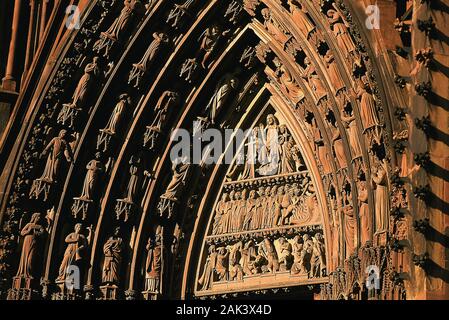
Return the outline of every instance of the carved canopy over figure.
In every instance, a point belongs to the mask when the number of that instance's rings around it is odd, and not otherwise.
[[[87,171],[84,181],[82,192],[79,198],[85,200],[92,200],[93,190],[95,186],[98,179],[98,175],[104,171],[104,165],[100,162],[101,153],[97,152],[94,159],[89,162],[86,167]]]
[[[67,245],[59,270],[59,274],[56,280],[58,282],[64,281],[66,278],[66,276],[72,272],[71,268],[75,267],[80,267],[83,262],[86,249],[87,249],[87,243],[86,238],[81,232],[82,228],[82,224],[78,223],[74,227],[74,232],[71,233],[65,238],[65,242]]]
[[[86,65],[83,76],[80,79],[72,97],[72,101],[69,105],[69,107],[74,108],[81,108],[81,109],[85,106],[87,94],[94,82],[96,77],[99,75],[98,57],[94,57],[92,62]]]
[[[156,294],[160,293],[160,284],[162,276],[163,264],[163,228],[158,225],[154,239],[150,237],[147,244],[146,249],[148,251],[147,256],[145,267],[145,290]]]
[[[21,231],[20,234],[23,238],[23,242],[19,265],[16,275],[16,277],[33,278],[33,271],[34,262],[37,252],[38,239],[44,234],[44,229],[40,222],[40,213],[34,213],[31,218],[30,222],[26,224]]]
[[[50,183],[56,182],[56,179],[58,175],[61,160],[62,160],[65,155],[67,162],[71,162],[73,157],[72,149],[70,145],[66,139],[67,131],[62,129],[57,137],[53,138],[46,147],[41,154],[41,157],[45,156],[50,149],[51,151],[48,156],[45,168],[40,180]]]
[[[216,89],[214,94],[206,107],[209,113],[208,118],[204,119],[207,123],[209,120],[211,124],[215,124],[215,121],[219,113],[223,107],[228,101],[229,97],[235,92],[239,83],[237,79],[231,75],[225,75],[220,81]]]
[[[102,272],[102,284],[114,285],[118,284],[120,276],[120,268],[122,256],[123,242],[122,238],[119,236],[121,228],[117,227],[114,232],[114,233],[106,242],[103,247],[104,259],[103,267]]]
[[[111,134],[115,134],[117,129],[117,126],[122,117],[123,112],[126,108],[126,107],[130,105],[131,101],[128,94],[124,93],[126,94],[122,94],[119,96],[119,100],[118,102],[114,108],[112,113],[106,126],[103,130],[104,131]]]

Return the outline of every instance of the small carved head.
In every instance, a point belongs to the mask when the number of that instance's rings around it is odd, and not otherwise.
[[[80,233],[82,229],[82,225],[81,223],[77,223],[76,225],[75,223],[74,229],[75,233],[79,234]]]
[[[67,132],[67,130],[63,129],[61,130],[60,131],[58,136],[61,138],[64,138],[66,136]]]

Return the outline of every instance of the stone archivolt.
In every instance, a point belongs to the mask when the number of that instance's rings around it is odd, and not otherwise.
[[[38,80],[49,85],[40,87],[28,109],[32,116],[19,135],[20,148],[11,150],[1,202],[0,266],[0,296],[15,299],[146,299],[224,296],[230,292],[257,296],[266,290],[308,285],[324,299],[398,299],[417,294],[413,288],[421,279],[412,277],[413,260],[418,267],[430,266],[425,254],[411,252],[411,218],[403,214],[421,208],[417,201],[427,202],[430,190],[418,175],[426,165],[425,156],[415,157],[420,166],[399,173],[395,168],[410,157],[408,146],[401,147],[410,125],[392,111],[404,100],[404,93],[389,88],[394,78],[389,68],[381,69],[374,53],[380,35],[373,36],[374,43],[370,43],[362,22],[353,14],[355,9],[350,1],[255,0],[165,1],[90,1],[81,28],[65,41],[66,50],[56,54],[56,64]],[[203,129],[250,128],[253,136],[262,137],[264,147],[255,149],[251,140],[245,141],[243,165],[170,163],[170,151],[174,144],[169,133],[174,128]],[[382,286],[374,291],[365,285],[367,267],[377,265]],[[64,283],[71,265],[79,268],[81,284],[68,289]],[[405,176],[411,175],[421,184],[408,191]],[[252,157],[268,160],[257,165],[247,160]],[[46,253],[38,267],[34,256]],[[422,94],[430,87],[423,84],[416,91]],[[192,120],[198,120],[200,128],[192,128]],[[278,138],[275,149],[268,142]],[[47,156],[46,164],[40,155]]]

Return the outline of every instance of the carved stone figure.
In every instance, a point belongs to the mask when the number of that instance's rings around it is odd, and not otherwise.
[[[298,273],[303,274],[309,274],[309,273],[311,269],[310,263],[313,250],[313,241],[308,234],[304,234],[302,238],[302,250],[296,267],[298,271]]]
[[[228,215],[229,201],[228,203],[229,198],[227,193],[223,193],[222,196],[221,200],[218,202],[216,206],[214,220],[212,234],[215,235],[219,234],[226,233],[227,229],[228,221]]]
[[[66,138],[67,134],[66,130],[62,129],[57,137],[53,138],[43,151],[41,154],[41,157],[45,156],[51,149],[51,151],[48,156],[44,171],[42,175],[39,179],[46,182],[51,183],[56,182],[56,178],[59,172],[60,163],[64,156],[67,162],[71,162],[73,158],[73,153],[71,147]]]
[[[145,290],[150,292],[156,294],[160,293],[160,287],[162,275],[163,265],[163,231],[162,227],[158,226],[154,239],[150,237],[147,244],[146,249],[148,251],[147,256],[145,267]]]
[[[99,73],[98,61],[98,57],[94,57],[92,62],[86,65],[83,76],[80,79],[72,97],[72,102],[68,105],[72,108],[81,108],[81,109],[85,106],[86,98],[88,91],[91,87]]]
[[[229,253],[226,248],[222,247],[219,247],[217,251],[217,259],[215,269],[216,273],[218,276],[218,281],[220,281],[227,280],[228,264],[227,260],[229,255]]]
[[[113,39],[116,40],[120,39],[121,34],[125,29],[131,17],[133,12],[138,5],[140,5],[140,1],[132,0],[124,0],[124,6],[120,13],[119,17],[117,17],[109,28],[105,33],[106,34]]]
[[[259,136],[259,128],[255,127],[257,128],[253,128],[252,133],[248,138],[247,147],[245,166],[241,175],[240,179],[252,179],[256,177],[256,170],[255,166],[256,166],[258,150]]]
[[[290,37],[286,35],[287,31],[287,28],[284,28],[278,20],[274,18],[269,8],[264,8],[261,12],[264,19],[264,25],[267,30],[282,46],[286,44],[290,38]]]
[[[296,80],[288,69],[284,65],[280,65],[279,69],[280,75],[279,80],[282,86],[281,89],[283,89],[284,93],[288,97],[292,100],[292,101],[296,106],[304,97],[304,92],[299,86]]]
[[[217,260],[217,253],[215,245],[211,245],[209,248],[208,252],[209,254],[204,265],[204,267],[203,272],[201,276],[198,280],[198,283],[200,287],[200,290],[206,290],[210,289],[214,280],[214,276],[215,268]]]
[[[375,229],[376,233],[379,233],[388,230],[388,225],[389,211],[388,209],[389,195],[387,187],[388,183],[387,178],[387,173],[385,169],[382,164],[379,164],[375,172],[372,176],[372,180],[375,188]]]
[[[186,182],[186,180],[191,164],[181,160],[173,163],[172,168],[173,173],[171,181],[168,185],[163,197],[177,201],[178,197],[184,186]]]
[[[120,275],[120,269],[122,257],[123,241],[121,237],[119,236],[121,228],[117,227],[114,232],[114,233],[106,242],[103,247],[104,261],[102,271],[102,283],[110,285],[117,285],[119,281]]]
[[[333,9],[329,9],[327,12],[327,17],[328,15],[330,25],[332,30],[335,35],[338,44],[341,50],[346,53],[347,59],[351,53],[352,54],[356,49],[354,43],[346,25],[344,21],[339,12]]]
[[[278,132],[278,122],[273,114],[269,114],[266,119],[266,126],[260,125],[261,133],[261,138],[262,146],[259,152],[258,160],[261,165],[256,171],[261,175],[266,176],[276,174],[279,172],[280,153],[279,139]]]
[[[310,19],[307,14],[307,10],[299,1],[295,0],[288,0],[288,3],[291,14],[292,14],[292,18],[296,25],[305,37],[307,39],[308,39],[310,35],[315,29],[315,27],[313,23]]]
[[[335,89],[336,93],[337,93],[342,89],[346,86],[345,85],[342,78],[337,66],[337,64],[331,50],[328,50],[325,56],[324,57],[324,62],[326,63],[326,67],[328,71],[329,77],[330,75],[331,84]]]
[[[94,57],[92,62],[86,65],[83,76],[81,77],[75,90],[72,97],[72,102],[64,104],[57,117],[57,123],[64,125],[68,122],[68,127],[74,129],[75,121],[79,113],[85,107],[87,100],[88,95],[91,89],[95,82],[95,80],[99,74],[98,57]]]
[[[241,253],[242,245],[243,247],[242,242],[238,242],[238,243],[231,247],[229,255],[229,272],[228,274],[231,281],[237,278],[238,282],[243,280],[243,269],[240,263],[242,255]]]
[[[310,87],[314,92],[315,96],[317,100],[318,101],[326,95],[326,90],[322,83],[318,74],[315,67],[309,58],[310,57],[305,57],[304,61],[305,67],[302,77],[308,82]]]
[[[279,125],[279,140],[281,155],[280,153],[281,159],[281,168],[280,173],[291,173],[296,171],[296,162],[294,156],[294,149],[295,143],[292,138],[285,125]]]
[[[61,282],[65,280],[68,274],[71,274],[71,268],[76,267],[80,267],[84,261],[85,257],[85,252],[87,249],[87,243],[86,238],[81,232],[83,226],[79,223],[74,226],[74,232],[70,233],[65,239],[65,242],[67,245],[59,270],[59,274],[55,282]]]
[[[277,252],[272,242],[267,238],[266,237],[263,241],[262,247],[266,258],[268,262],[268,263],[267,267],[269,271],[274,273],[275,272],[279,271],[279,261]]]
[[[300,235],[296,235],[293,239],[292,251],[293,259],[293,263],[291,267],[291,272],[292,274],[296,274],[301,273],[302,269],[302,257],[301,257],[303,249],[303,241]]]
[[[208,69],[210,65],[209,60],[214,52],[216,47],[222,36],[227,33],[221,31],[218,25],[213,25],[205,30],[202,35],[200,48],[204,53],[203,58],[201,64],[204,69]]]
[[[279,261],[280,269],[283,270],[289,270],[291,266],[292,262],[292,247],[291,245],[285,238],[281,237],[280,239],[279,237],[279,249],[280,247]]]
[[[114,108],[112,113],[106,126],[103,130],[103,131],[113,135],[114,134],[116,133],[118,123],[119,123],[122,117],[123,113],[126,108],[131,102],[128,94],[121,94],[119,97],[119,101]]]
[[[81,194],[79,198],[85,200],[92,200],[93,192],[95,186],[98,180],[98,176],[104,171],[104,166],[100,160],[101,156],[101,153],[97,152],[94,159],[89,162],[86,167],[87,170]]]
[[[366,181],[358,181],[358,192],[359,210],[360,222],[361,244],[364,245],[367,241],[371,240],[372,225],[371,218],[369,213],[368,198],[368,191],[366,187]]]
[[[257,230],[263,227],[264,216],[265,208],[265,204],[266,200],[265,195],[265,191],[264,187],[259,187],[257,194],[258,195],[255,201],[255,214],[252,220],[251,229],[253,230]]]
[[[130,175],[128,183],[126,195],[125,200],[131,203],[135,203],[137,193],[138,193],[139,182],[140,176],[139,177],[140,165],[140,159],[133,156],[132,155],[129,162],[130,166],[129,171]]]
[[[255,265],[255,260],[257,256],[255,246],[253,240],[248,240],[250,241],[246,242],[241,251],[242,253],[242,260],[241,258],[242,263],[243,273],[248,276],[251,275],[256,274],[258,271],[256,266]]]
[[[354,251],[355,246],[356,246],[355,242],[356,230],[356,218],[354,213],[354,209],[352,205],[348,204],[342,209],[345,216],[344,217],[345,231],[344,236],[345,234],[346,254],[346,258],[348,258]]]
[[[325,248],[324,239],[321,233],[317,233],[313,238],[314,245],[313,245],[311,261],[311,277],[320,277],[325,275],[326,264],[325,253]]]
[[[167,114],[178,102],[178,93],[170,91],[164,91],[158,101],[154,110],[155,116],[153,122],[148,126],[144,136],[144,146],[146,146],[151,150],[155,147],[157,138],[158,138],[166,121]]]
[[[135,12],[141,8],[141,2],[138,0],[124,0],[124,6],[121,11],[119,15],[110,26],[107,31],[101,32],[100,39],[95,42],[93,49],[98,52],[105,49],[105,56],[108,57],[110,49],[115,42],[122,40],[123,36],[122,35],[126,30]]]
[[[368,140],[373,139],[379,143],[380,143],[380,131],[379,133],[380,124],[377,113],[375,101],[373,95],[369,92],[370,88],[368,84],[364,84],[358,87],[356,94],[358,99],[360,102],[360,114],[363,125],[364,131],[369,133]]]
[[[21,230],[20,234],[23,238],[22,248],[19,265],[16,275],[16,277],[33,278],[34,264],[37,252],[36,252],[39,239],[44,233],[44,229],[40,222],[40,213],[34,213],[31,218],[30,222],[25,225]]]
[[[249,193],[249,196],[246,202],[246,215],[243,222],[242,229],[245,230],[251,230],[254,226],[254,222],[253,222],[256,217],[256,212],[257,208],[256,201],[256,191],[252,189]]]
[[[209,114],[205,121],[214,124],[217,117],[219,113],[223,107],[228,101],[229,97],[234,93],[237,88],[238,84],[238,80],[233,76],[226,75],[220,81],[216,89],[214,94],[205,109],[208,110]]]
[[[154,39],[151,43],[142,58],[138,63],[134,63],[128,79],[128,83],[130,84],[135,81],[134,87],[139,87],[141,81],[143,76],[146,72],[157,56],[162,47],[166,43],[168,43],[168,39],[167,35],[163,33],[158,33],[156,32],[152,34]]]
[[[346,157],[344,149],[343,141],[341,137],[341,133],[338,127],[335,126],[331,127],[333,131],[333,134],[332,138],[334,150],[337,160],[338,163],[341,169],[347,168],[347,164]]]
[[[345,111],[343,109],[341,113],[341,118],[344,124],[347,129],[349,141],[351,147],[352,157],[354,159],[362,157],[362,149],[359,138],[356,120],[354,114],[350,115],[347,115]]]

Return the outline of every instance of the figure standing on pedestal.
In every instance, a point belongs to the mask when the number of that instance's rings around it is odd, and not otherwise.
[[[82,227],[82,223],[77,223],[74,227],[74,232],[70,233],[64,240],[67,245],[59,270],[59,274],[55,282],[62,282],[66,280],[66,277],[72,273],[72,268],[80,268],[83,261],[85,257],[85,252],[87,248],[87,244],[86,237],[81,233]]]
[[[119,283],[120,273],[120,268],[122,256],[123,242],[122,238],[120,236],[120,229],[121,228],[117,227],[114,232],[113,236],[110,237],[103,246],[104,260],[102,272],[102,283],[109,285],[116,285]]]
[[[31,218],[30,222],[22,229],[20,233],[23,238],[23,242],[20,260],[18,269],[15,277],[29,278],[33,279],[33,273],[34,259],[36,256],[36,252],[38,240],[44,233],[44,229],[40,222],[40,213],[34,213]]]

